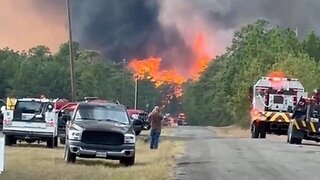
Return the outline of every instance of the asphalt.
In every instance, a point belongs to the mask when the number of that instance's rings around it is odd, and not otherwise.
[[[287,144],[285,137],[279,139],[270,137],[266,139],[234,138],[224,138],[216,137],[213,132],[205,127],[185,127],[177,127],[170,136],[177,137],[185,139],[185,155],[178,160],[175,170],[175,179],[196,180],[259,180],[314,180],[318,180],[320,176],[320,145],[315,143],[308,142],[301,145],[295,145]]]

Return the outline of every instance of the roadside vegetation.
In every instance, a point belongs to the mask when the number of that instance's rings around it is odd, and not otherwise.
[[[60,50],[53,54],[48,47],[40,45],[29,50],[20,52],[7,48],[0,49],[0,98],[5,98],[9,96],[14,97],[40,97],[40,95],[44,95],[49,98],[64,98],[71,99],[70,94],[71,90],[70,83],[69,58],[69,45],[66,43],[61,45]],[[74,42],[75,62],[75,69],[77,89],[77,94],[78,100],[82,100],[85,96],[95,96],[109,100],[116,100],[130,107],[134,107],[134,80],[133,75],[129,69],[123,69],[123,65],[121,60],[118,62],[105,59],[98,51],[83,49],[80,48],[78,43]],[[137,108],[151,110],[155,105],[159,105],[161,100],[164,99],[165,93],[159,93],[162,90],[168,89],[168,85],[164,85],[156,89],[154,83],[147,79],[145,80],[139,80],[139,86],[138,101]]]
[[[305,37],[300,38],[296,37],[296,32],[292,29],[273,28],[266,20],[259,20],[252,24],[244,26],[237,32],[235,32],[232,44],[228,47],[226,52],[220,56],[215,58],[209,65],[207,69],[202,75],[199,81],[187,84],[185,90],[183,97],[183,105],[186,113],[192,124],[199,125],[204,125],[225,126],[235,124],[245,127],[249,127],[249,119],[250,102],[248,98],[250,89],[261,76],[265,76],[272,71],[282,71],[289,77],[298,78],[309,93],[315,88],[320,88],[320,77],[318,74],[320,71],[320,38],[312,31]]]
[[[124,167],[120,165],[118,161],[94,159],[83,159],[79,158],[75,164],[65,164],[63,157],[63,146],[61,146],[57,149],[49,149],[45,148],[45,145],[35,145],[19,144],[13,147],[7,147],[5,165],[6,169],[3,174],[0,175],[0,179],[22,179],[26,180],[41,179],[54,179],[69,180],[73,179],[82,180],[99,180],[99,179],[103,180],[107,179],[118,180],[130,179],[137,180],[148,180],[152,179],[163,180],[170,179],[172,175],[171,169],[174,165],[175,160],[183,151],[183,147],[182,142],[172,141],[166,140],[161,142],[158,150],[149,150],[149,144],[142,140],[138,140],[136,153],[136,164],[131,167]]]

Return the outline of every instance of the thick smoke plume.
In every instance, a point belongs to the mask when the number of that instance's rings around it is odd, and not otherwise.
[[[162,58],[161,66],[167,68],[178,67],[178,71],[183,72],[193,66],[196,54],[192,50],[195,37],[200,34],[206,41],[204,49],[211,57],[223,53],[226,47],[231,41],[233,32],[245,24],[250,23],[260,18],[268,19],[275,26],[298,28],[300,36],[304,36],[310,30],[320,31],[318,17],[320,17],[320,0],[70,0],[72,9],[72,19],[75,38],[85,48],[98,49],[104,54],[106,58],[115,61],[120,61],[123,59],[144,58],[152,56],[158,56]],[[66,24],[65,0],[29,0],[29,6],[49,25],[47,26]],[[11,4],[14,1],[8,0],[3,0]]]

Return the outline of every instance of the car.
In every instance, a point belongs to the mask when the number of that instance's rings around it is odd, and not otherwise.
[[[148,116],[148,112],[144,111],[145,110],[131,109],[127,109],[127,111],[133,123],[134,128],[136,136],[137,135],[138,135],[144,130],[149,130],[151,127],[150,120]]]
[[[183,113],[179,113],[178,118],[178,122],[177,122],[179,126],[182,125],[188,125],[186,118],[186,115]]]
[[[64,114],[62,118],[63,118],[67,121],[66,126],[66,138],[64,154],[64,159],[66,163],[75,163],[77,157],[84,158],[99,158],[115,160],[119,160],[120,164],[131,166],[135,164],[135,147],[136,139],[134,130],[125,106],[117,104],[111,103],[80,102],[79,102],[72,115]]]

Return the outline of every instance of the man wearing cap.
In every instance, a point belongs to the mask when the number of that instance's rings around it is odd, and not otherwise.
[[[157,105],[149,115],[149,117],[151,121],[151,125],[150,140],[150,149],[158,149],[158,145],[161,132],[162,127],[162,123],[163,117],[158,106]]]

